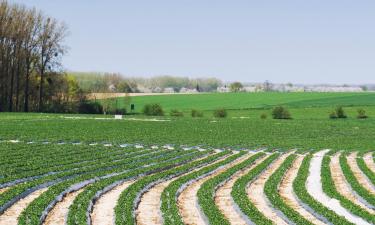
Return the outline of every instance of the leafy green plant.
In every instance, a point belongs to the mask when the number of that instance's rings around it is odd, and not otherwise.
[[[143,113],[148,116],[163,116],[164,114],[164,112],[160,104],[155,103],[153,104],[146,104],[143,109]]]
[[[357,118],[360,119],[365,119],[369,117],[366,115],[366,111],[363,109],[358,109],[357,113],[358,112]]]
[[[272,113],[273,119],[292,119],[291,115],[287,109],[285,107],[281,106],[276,106],[278,107],[273,108]]]
[[[227,109],[222,108],[214,110],[213,115],[215,116],[213,117],[219,118],[223,118],[227,117],[227,113],[228,114],[226,110]]]

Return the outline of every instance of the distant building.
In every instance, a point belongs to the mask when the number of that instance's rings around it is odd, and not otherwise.
[[[174,89],[171,87],[167,87],[163,89],[165,90],[162,92],[167,93],[175,93]]]
[[[348,86],[343,87],[345,86],[307,86],[309,87],[305,87],[305,91],[308,92],[363,92],[363,89],[360,87],[350,86],[346,87]]]
[[[220,87],[218,87],[217,90],[217,92],[226,93],[230,92],[230,88],[226,86],[222,87],[224,86]]]
[[[183,87],[183,88],[180,89],[179,93],[198,93],[197,89],[191,89]]]

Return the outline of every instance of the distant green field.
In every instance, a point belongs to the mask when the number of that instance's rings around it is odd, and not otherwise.
[[[145,103],[160,103],[166,112],[166,116],[156,118],[168,121],[159,122],[143,121],[141,120],[153,118],[142,115],[124,116],[131,120],[111,120],[109,115],[69,115],[47,114],[0,113],[0,139],[43,140],[63,140],[93,142],[97,141],[123,143],[168,144],[205,145],[218,147],[225,146],[281,148],[285,149],[292,148],[313,149],[327,148],[348,150],[352,149],[365,150],[373,149],[375,145],[375,94],[371,93],[236,93],[219,94],[210,94],[154,96],[133,97],[132,102],[136,104],[136,108],[139,112]],[[287,106],[293,118],[292,120],[274,120],[271,116],[271,107],[279,104]],[[332,120],[327,116],[338,105],[342,105],[349,118],[338,120]],[[223,119],[217,119],[213,117],[212,110],[221,107],[228,108],[228,117]],[[189,112],[192,107],[204,111],[204,118],[192,118]],[[169,116],[169,109],[177,109],[186,111],[184,117],[179,118]],[[369,118],[365,120],[356,119],[358,108],[365,109]],[[262,113],[267,115],[266,119],[259,118]],[[95,117],[106,118],[108,119],[95,119]]]
[[[137,112],[140,112],[144,105],[148,103],[160,103],[166,111],[170,111],[172,109],[176,109],[186,111],[193,109],[206,110],[213,110],[220,107],[228,109],[266,109],[276,105],[285,105],[295,108],[318,107],[330,107],[338,105],[347,106],[375,106],[375,93],[370,93],[365,93],[213,93],[197,94],[175,95],[147,96],[132,97],[131,102],[135,104]],[[122,97],[117,100],[119,106],[123,106]]]

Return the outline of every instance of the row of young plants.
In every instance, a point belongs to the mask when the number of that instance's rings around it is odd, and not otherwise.
[[[161,200],[161,210],[163,217],[164,221],[163,221],[165,225],[182,225],[184,224],[180,215],[177,203],[178,196],[182,191],[188,184],[196,181],[197,180],[209,175],[214,172],[221,167],[226,165],[232,162],[245,154],[244,151],[237,154],[232,155],[220,161],[196,171],[189,174],[183,176],[177,179],[172,182],[166,187],[162,193]]]
[[[325,155],[322,162],[321,179],[323,190],[330,198],[337,199],[343,207],[347,209],[352,213],[366,220],[371,223],[375,224],[375,216],[343,196],[339,193],[334,183],[331,172],[330,167],[331,159],[330,155]]]
[[[311,160],[313,156],[311,153],[304,158],[300,167],[296,178],[293,182],[293,190],[298,198],[302,203],[306,210],[315,215],[323,220],[327,220],[329,224],[330,223],[338,225],[355,225],[348,221],[343,217],[338,215],[333,211],[329,209],[313,198],[308,192],[306,188],[306,184],[309,173],[309,168]]]
[[[265,159],[258,165],[248,173],[240,178],[235,182],[231,192],[231,196],[240,209],[253,223],[258,224],[271,225],[272,221],[265,217],[258,209],[250,200],[247,194],[247,188],[250,183],[255,180],[257,176],[258,176],[275,160],[279,157],[280,153],[274,153]]]
[[[265,194],[271,203],[276,209],[280,210],[282,214],[295,224],[311,225],[313,224],[302,216],[292,208],[285,203],[280,194],[278,189],[281,182],[284,177],[286,172],[292,167],[295,160],[297,156],[294,154],[288,156],[278,169],[269,177],[265,184],[264,190]]]
[[[60,165],[41,165],[34,169],[26,170],[25,172],[13,173],[7,173],[7,175],[0,179],[0,185],[4,185],[8,182],[12,183],[20,183],[16,180],[25,178],[28,180],[33,180],[33,177],[38,176],[48,175],[50,173],[58,173],[67,172],[70,170],[75,170],[80,169],[85,167],[87,168],[89,167],[107,164],[108,162],[112,162],[123,159],[129,156],[133,153],[139,153],[141,156],[143,153],[142,151],[135,149],[129,149],[113,152],[114,151],[103,154],[102,152],[92,152],[89,158],[77,156],[75,157],[79,160],[71,162],[67,162],[63,159],[60,161],[65,162]]]
[[[356,161],[358,165],[358,166],[361,170],[366,176],[375,187],[375,171],[372,171],[367,165],[364,160],[364,156],[365,152],[359,152]]]
[[[184,162],[190,160],[200,157],[208,153],[203,152],[190,152],[190,154],[185,153],[177,151],[172,152],[174,153],[168,155],[167,157],[163,157],[155,159],[148,159],[143,161],[142,163],[132,160],[125,164],[120,168],[109,170],[97,172],[97,173],[82,175],[73,179],[65,181],[53,186],[49,187],[47,191],[43,193],[36,199],[28,205],[28,207],[24,210],[19,218],[19,225],[35,225],[39,224],[44,221],[47,214],[60,199],[67,194],[71,192],[82,188],[88,185],[88,184],[92,184],[102,179],[128,172],[144,166],[148,166],[151,164],[158,163],[162,161],[169,160],[179,159]]]
[[[260,157],[266,155],[263,153],[259,153],[250,157],[244,161],[238,164],[231,167],[222,173],[204,182],[198,191],[197,196],[198,194],[198,201],[201,208],[204,213],[208,219],[210,224],[215,225],[230,225],[230,223],[223,214],[220,210],[215,203],[215,193],[217,189],[220,185],[224,183],[237,172],[246,168],[250,166]]]
[[[180,175],[186,173],[199,166],[205,165],[208,163],[212,162],[214,158],[209,157],[209,158],[191,162],[159,173],[144,177],[140,179],[128,187],[125,191],[121,193],[115,208],[115,217],[116,225],[136,225],[136,219],[134,213],[139,203],[139,201],[143,191],[145,191],[152,186],[157,183]]]
[[[107,163],[103,165],[99,165],[88,168],[84,168],[77,170],[70,171],[65,173],[56,174],[45,177],[32,181],[23,183],[15,186],[11,188],[0,194],[0,212],[2,212],[14,203],[20,199],[32,192],[43,187],[46,187],[63,182],[67,180],[73,179],[77,177],[88,176],[92,174],[99,173],[104,173],[107,171],[116,171],[120,170],[129,163],[137,162],[138,163],[146,162],[148,158],[149,159],[157,159],[165,155],[175,154],[174,153],[165,151],[155,152],[151,152],[144,154],[138,154],[136,153],[127,155],[124,160],[113,163]],[[179,154],[184,153],[184,151],[177,151]],[[185,151],[188,153],[190,151]]]
[[[166,161],[156,164],[146,168],[140,168],[133,171],[116,176],[101,180],[92,185],[88,187],[76,197],[72,205],[70,206],[68,216],[68,225],[82,225],[91,224],[91,219],[89,215],[92,211],[94,203],[101,195],[110,190],[121,183],[131,179],[141,178],[156,173],[175,167],[183,163],[181,160],[177,159],[171,162]],[[207,160],[214,160],[225,155],[230,152],[223,152],[208,157]]]
[[[60,145],[56,145],[38,144],[32,145],[24,143],[17,143],[19,144],[14,144],[12,149],[16,149],[21,148],[24,153],[23,155],[16,156],[9,154],[3,157],[2,163],[0,167],[0,171],[6,171],[7,169],[22,168],[32,166],[40,166],[40,164],[47,163],[52,164],[58,162],[62,159],[67,160],[74,159],[78,156],[88,154],[91,152],[101,151],[99,148],[90,148],[87,146],[83,146],[75,145],[77,146]]]
[[[373,206],[375,206],[375,196],[373,195],[360,184],[355,176],[348,163],[347,158],[347,154],[341,154],[339,158],[341,168],[344,174],[347,181],[355,192],[365,200],[365,201]]]

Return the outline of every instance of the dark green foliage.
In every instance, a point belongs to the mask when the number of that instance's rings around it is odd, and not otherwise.
[[[369,117],[366,115],[366,111],[363,109],[358,109],[357,113],[358,112],[357,118],[360,119],[365,119]]]
[[[164,112],[160,104],[155,103],[153,104],[146,104],[143,109],[143,113],[148,116],[163,116],[164,114]]]
[[[344,107],[338,106],[335,111],[337,116],[337,118],[347,118],[347,116],[343,108]]]
[[[292,119],[291,115],[287,109],[285,107],[281,106],[276,106],[278,107],[273,108],[272,113],[273,118],[276,119]]]
[[[227,117],[227,113],[226,109],[222,108],[218,109],[216,109],[213,113],[214,117],[219,118],[223,118]]]
[[[103,108],[101,104],[97,102],[94,102],[84,101],[80,103],[78,107],[78,111],[79,113],[88,114],[103,114]]]
[[[260,116],[261,119],[267,119],[267,114],[266,113],[262,113]]]
[[[191,112],[191,116],[194,117],[203,117],[203,112],[195,109],[192,109]]]

